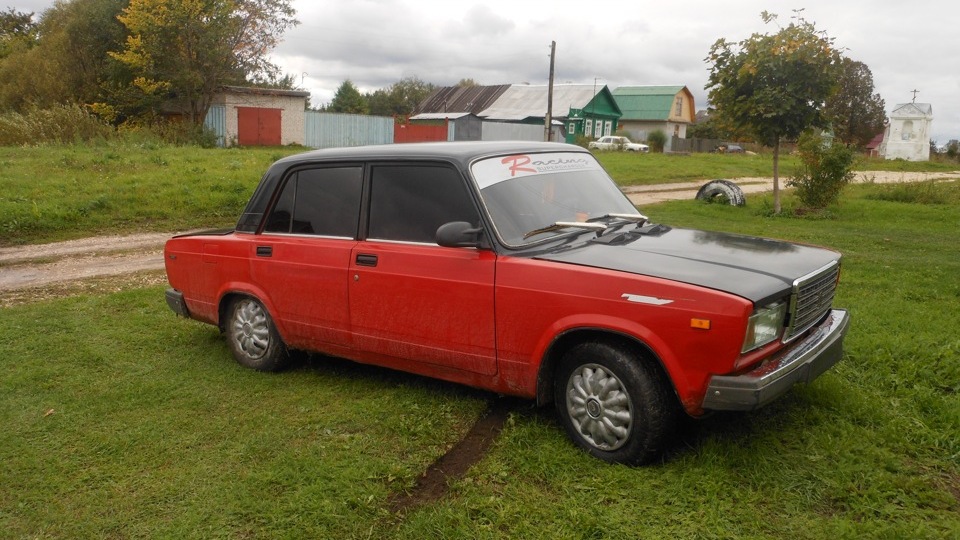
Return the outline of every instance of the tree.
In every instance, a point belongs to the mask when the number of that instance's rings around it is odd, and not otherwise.
[[[108,57],[107,52],[121,46],[127,32],[116,18],[128,2],[124,0],[74,0],[70,2],[58,2],[44,12],[36,28],[37,39],[34,46],[15,52],[0,64],[0,108],[22,110],[28,106],[50,107],[57,104],[79,103],[87,104],[103,100],[105,92],[103,84],[120,76],[117,64]]]
[[[9,8],[4,12],[0,12],[0,58],[4,58],[15,51],[31,47],[36,44],[38,37],[38,26],[33,20],[33,12],[18,12],[13,8]]]
[[[455,86],[462,87],[471,87],[480,86],[480,84],[471,78],[462,78]]]
[[[266,57],[278,42],[284,31],[298,23],[289,0],[131,0],[118,18],[130,33],[123,49],[110,55],[128,68],[133,76],[128,84],[117,93],[119,107],[138,113],[158,109],[162,102],[176,103],[194,124],[202,124],[214,93],[224,84],[235,84],[278,70]]]
[[[736,129],[749,133],[756,141],[773,148],[774,211],[780,213],[779,156],[780,142],[785,139],[795,139],[809,127],[823,127],[828,123],[823,106],[836,85],[841,54],[833,47],[833,40],[816,29],[814,24],[797,15],[790,25],[775,34],[756,34],[735,44],[720,38],[711,48],[706,61],[711,64],[707,87],[710,101],[719,116]],[[775,20],[776,15],[764,11],[761,15],[766,24]]]
[[[418,104],[435,90],[435,85],[423,81],[415,76],[403,78],[386,89],[379,89],[365,96],[369,107],[369,114],[385,116],[399,115],[403,116],[411,114]]]
[[[362,114],[367,114],[368,110],[368,105],[364,97],[350,79],[346,79],[337,90],[330,104],[326,107],[326,111],[337,113]]]
[[[826,108],[834,135],[845,144],[860,147],[866,146],[877,134],[883,131],[886,118],[884,101],[878,93],[874,93],[874,84],[871,70],[864,63],[843,57],[840,67],[840,74],[836,90],[826,103]]]

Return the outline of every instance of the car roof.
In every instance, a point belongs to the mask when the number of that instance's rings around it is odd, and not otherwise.
[[[567,152],[574,151],[586,151],[581,147],[564,143],[525,141],[459,141],[455,142],[433,142],[374,145],[320,149],[290,156],[277,161],[274,165],[286,168],[294,164],[320,161],[351,160],[428,159],[441,159],[457,162],[465,165],[479,157],[499,154],[559,151]]]

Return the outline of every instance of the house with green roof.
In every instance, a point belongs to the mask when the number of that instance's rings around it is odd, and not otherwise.
[[[677,136],[685,139],[687,126],[694,123],[696,111],[693,95],[686,86],[623,86],[614,90],[612,94],[622,114],[619,121],[619,131],[628,134],[633,140],[645,141],[650,133],[659,129],[667,135],[667,145],[665,150],[670,150],[671,136]]]

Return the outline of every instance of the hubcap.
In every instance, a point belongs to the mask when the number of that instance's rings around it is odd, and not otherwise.
[[[596,363],[579,366],[569,377],[566,390],[566,406],[574,427],[585,440],[596,448],[609,451],[618,449],[627,442],[632,425],[632,412],[629,396],[621,381],[611,372]]]
[[[236,311],[233,323],[234,333],[234,340],[242,351],[251,358],[258,358],[264,355],[269,345],[269,332],[268,319],[266,313],[258,303],[251,300],[244,300]]]

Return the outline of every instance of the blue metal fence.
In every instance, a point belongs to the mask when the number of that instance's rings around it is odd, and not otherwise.
[[[305,146],[315,148],[341,147],[374,144],[388,144],[394,142],[394,123],[393,118],[347,114],[327,113],[308,111],[305,114]]]
[[[217,140],[217,146],[224,147],[226,142],[226,108],[222,105],[212,105],[208,110],[204,123],[205,128],[216,134]]]

